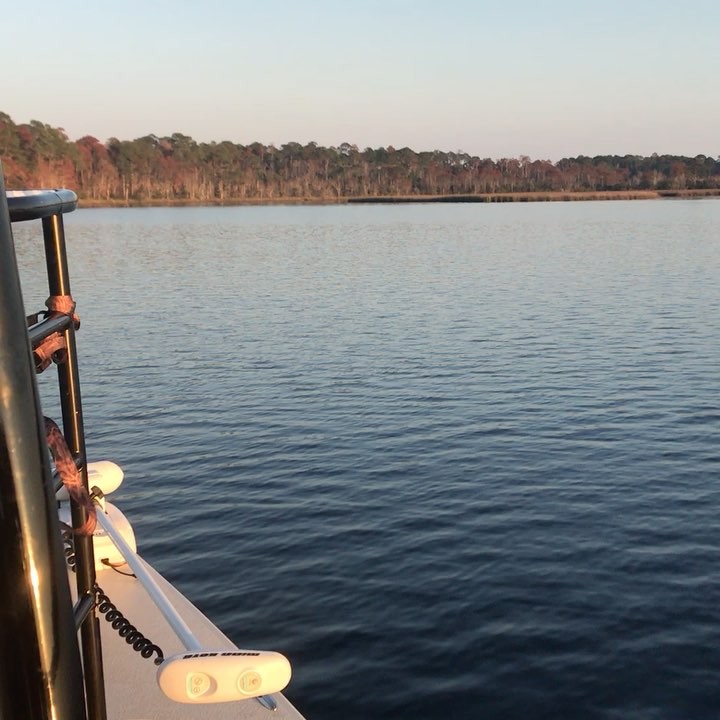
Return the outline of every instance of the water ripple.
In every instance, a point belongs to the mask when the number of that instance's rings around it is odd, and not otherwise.
[[[719,375],[720,202],[681,201],[481,207],[241,208],[82,211],[68,218],[75,292],[84,321],[80,337],[90,451],[122,462],[128,476],[118,499],[135,526],[142,552],[240,644],[275,647],[290,654],[295,670],[289,693],[309,718],[358,718],[496,718],[701,719],[719,716],[720,604]],[[30,294],[45,298],[29,268],[37,244],[21,227],[16,242]]]

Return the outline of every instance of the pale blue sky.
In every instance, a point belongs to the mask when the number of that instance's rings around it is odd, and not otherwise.
[[[521,156],[554,160],[572,155],[669,153],[720,156],[720,0],[606,0],[600,4],[575,0],[367,0],[358,3],[341,0],[204,0],[125,0],[111,3],[74,0],[35,0],[27,4],[13,2],[1,12],[4,70],[0,76],[0,109],[20,123],[34,118],[65,129],[72,140],[89,133],[103,140],[182,132],[200,140],[275,143],[315,141],[323,145],[408,146],[416,150],[461,150],[487,158]]]

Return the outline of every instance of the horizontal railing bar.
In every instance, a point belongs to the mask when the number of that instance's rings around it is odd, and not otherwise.
[[[57,214],[71,212],[77,208],[77,195],[72,191],[65,189],[48,189],[46,190],[30,190],[6,191],[7,200],[11,222],[15,222],[42,218]]]
[[[66,315],[56,315],[45,319],[35,325],[31,326],[28,330],[28,334],[33,348],[34,348],[45,339],[54,333],[58,332],[62,332],[68,328],[72,322],[72,318]]]
[[[95,597],[92,595],[86,595],[76,603],[74,607],[74,614],[76,630],[79,630],[95,606]]]

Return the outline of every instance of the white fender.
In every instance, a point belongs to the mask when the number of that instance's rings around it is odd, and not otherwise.
[[[109,536],[98,525],[93,535],[95,563],[96,571],[108,569],[107,563],[114,565],[125,565],[125,560],[117,549]],[[135,553],[137,549],[134,532],[130,523],[121,511],[115,506],[106,501],[104,510],[122,536]],[[69,502],[62,502],[58,511],[60,521],[71,525],[71,515]],[[104,512],[98,506],[97,512]]]
[[[91,490],[96,486],[106,495],[115,491],[122,483],[124,476],[123,470],[116,464],[110,461],[100,461],[87,464],[88,474],[88,483]],[[65,501],[70,500],[66,489],[63,485],[57,492],[56,496],[59,501]]]
[[[241,700],[279,692],[290,682],[291,670],[289,661],[280,653],[269,651],[226,649],[219,650],[186,651],[165,659],[158,669],[157,681],[162,691],[168,698],[181,703],[206,704]]]

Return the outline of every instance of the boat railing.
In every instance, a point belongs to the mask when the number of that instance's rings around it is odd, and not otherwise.
[[[77,207],[77,197],[69,190],[5,192],[0,171],[0,569],[10,597],[0,604],[0,660],[9,671],[0,675],[0,718],[13,716],[36,720],[75,718],[107,720],[99,615],[114,607],[97,583],[93,530],[96,523],[110,538],[137,580],[186,649],[166,658],[159,647],[140,635],[132,647],[147,658],[156,652],[157,684],[166,697],[177,702],[214,703],[254,698],[270,711],[278,707],[271,695],[287,686],[291,672],[289,661],[278,652],[240,650],[230,643],[219,648],[205,648],[110,518],[96,508],[104,506],[102,487],[90,487],[75,334],[79,326],[70,286],[63,216]],[[27,315],[21,290],[12,234],[12,222],[41,221],[49,292],[46,310]],[[63,430],[43,416],[36,375],[56,365]],[[62,487],[70,503],[72,528],[61,533],[56,492]],[[68,565],[75,571],[75,603],[68,582]],[[129,644],[131,635],[113,622],[112,626]],[[54,483],[48,449],[61,482]],[[189,685],[200,677],[204,684]],[[59,509],[66,522],[65,507]]]
[[[0,716],[34,718],[86,717],[90,720],[106,720],[106,708],[99,620],[95,608],[96,579],[92,537],[77,534],[74,539],[76,595],[74,606],[69,589],[51,470],[35,373],[38,364],[37,350],[55,336],[62,351],[51,350],[56,363],[64,437],[87,492],[88,486],[85,438],[75,336],[78,323],[71,310],[58,308],[57,300],[71,301],[63,216],[77,207],[77,196],[69,190],[6,191],[0,171],[0,514],[0,567],[5,585],[13,595],[0,605],[0,660],[7,671],[0,682]],[[48,311],[26,316],[16,262],[11,223],[31,220],[41,220],[49,291]],[[80,503],[72,502],[72,525],[78,529],[86,523],[88,510]]]

